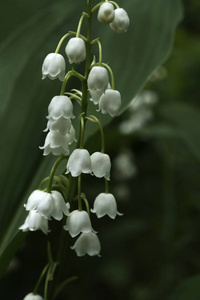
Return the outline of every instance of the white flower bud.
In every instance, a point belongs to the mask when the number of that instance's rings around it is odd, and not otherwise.
[[[68,233],[73,237],[77,236],[80,233],[87,233],[95,230],[92,229],[92,228],[90,219],[88,213],[85,211],[73,210],[67,218],[66,224],[64,227],[65,230],[70,232]]]
[[[49,78],[53,80],[57,78],[59,78],[59,80],[63,81],[65,76],[65,61],[62,55],[61,55],[57,53],[49,53],[44,60],[42,67],[42,75],[43,75],[42,79],[44,79],[48,76]]]
[[[46,137],[45,141],[44,146],[38,148],[43,149],[44,149],[43,155],[45,156],[51,153],[54,155],[62,155],[60,154],[68,155],[69,153],[69,141],[68,132],[66,135],[62,135],[61,133],[57,131],[58,132],[49,132]]]
[[[70,63],[79,63],[85,60],[86,56],[86,50],[85,43],[83,39],[78,37],[74,37],[70,39],[65,49],[65,51],[68,57]]]
[[[116,9],[115,10],[115,16],[113,22],[111,23],[110,24],[111,29],[117,32],[118,33],[123,33],[127,31],[130,23],[130,20],[126,11],[122,8],[118,8]]]
[[[51,191],[51,193],[43,192],[45,191],[36,190],[31,193],[31,194],[28,199],[27,204],[24,205],[27,211],[28,210],[29,211],[34,210],[42,216],[43,216],[48,219],[52,219],[50,218],[52,217],[57,220],[61,220],[63,218],[63,214],[68,215],[69,215],[69,207],[68,203],[66,204],[62,195],[62,194],[57,191]]]
[[[75,149],[71,154],[67,163],[67,169],[66,173],[72,172],[71,173],[71,174],[73,177],[77,177],[78,176],[82,173],[91,173],[91,161],[89,152],[85,149]]]
[[[96,90],[104,92],[107,89],[109,81],[107,69],[103,67],[98,66],[94,66],[91,70],[89,74],[87,84],[88,82],[88,87],[90,91],[94,91]]]
[[[100,193],[96,198],[94,202],[94,206],[92,210],[91,208],[91,212],[96,213],[97,217],[100,218],[107,214],[110,218],[115,219],[116,215],[124,215],[117,211],[117,206],[115,198],[111,193]]]
[[[49,119],[51,118],[55,120],[60,119],[58,118],[64,117],[65,119],[74,118],[73,111],[73,105],[70,99],[66,96],[62,95],[63,96],[55,96],[51,101],[48,107],[48,114],[47,118]]]
[[[116,115],[118,112],[120,108],[121,104],[121,96],[119,92],[117,90],[107,89],[103,95],[101,97],[99,101],[99,110],[101,110],[103,114],[109,113],[112,117]]]
[[[110,179],[110,175],[111,163],[110,158],[107,154],[99,152],[96,152],[91,155],[92,169],[92,171],[95,176],[99,178],[105,177],[108,181]]]
[[[56,120],[55,120],[52,118],[49,119],[47,123],[47,128],[43,131],[45,132],[49,130],[49,131],[54,132],[58,131],[60,134],[64,135],[69,132],[69,131],[71,127],[71,121],[70,119],[66,119],[63,117],[60,118]]]
[[[78,257],[79,256],[83,256],[86,254],[90,255],[91,256],[99,255],[101,248],[101,246],[98,238],[96,234],[92,232],[88,232],[90,233],[82,233],[75,243],[74,246],[71,247],[71,249],[74,249]]]
[[[43,296],[42,298],[41,296],[37,294],[29,293],[28,296],[27,294],[23,300],[43,300]]]
[[[23,231],[29,231],[27,230],[34,231],[39,230],[39,229],[43,231],[43,233],[47,234],[48,232],[48,220],[44,217],[42,216],[34,210],[31,210],[28,215],[23,225],[18,228]]]
[[[115,14],[114,11],[114,6],[110,3],[106,2],[108,3],[104,3],[100,6],[97,17],[99,22],[106,24],[111,23],[114,19]]]

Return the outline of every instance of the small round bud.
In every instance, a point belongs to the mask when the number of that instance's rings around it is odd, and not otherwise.
[[[104,3],[100,6],[97,17],[99,22],[106,24],[108,24],[112,22],[113,22],[115,14],[114,11],[114,7],[111,3],[105,2],[107,3]]]
[[[115,9],[115,16],[113,21],[110,25],[111,29],[117,32],[118,33],[123,33],[127,31],[130,23],[130,20],[126,11],[122,8],[119,8]]]
[[[68,57],[70,63],[79,63],[85,60],[86,56],[86,50],[85,43],[82,38],[76,37],[74,37],[70,39],[65,49],[65,51]]]

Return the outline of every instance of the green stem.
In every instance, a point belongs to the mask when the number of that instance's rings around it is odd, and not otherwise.
[[[69,71],[65,76],[64,80],[62,84],[60,95],[64,95],[65,91],[65,89],[67,82],[70,78],[70,77],[74,76],[76,77],[81,81],[85,80],[84,76],[83,76],[79,73],[72,69],[72,70]]]
[[[92,115],[89,115],[85,118],[87,119],[98,124],[100,130],[101,136],[101,153],[105,153],[105,138],[103,128],[100,122],[96,117]]]
[[[79,128],[79,145],[78,145],[80,149],[83,149],[84,145],[84,137],[85,125],[85,121],[84,114],[86,113],[81,113],[79,117],[80,122],[79,125],[80,123]]]
[[[120,7],[117,3],[113,1],[108,1],[116,7],[116,8],[120,8]]]
[[[85,195],[85,193],[84,195],[82,192],[81,197],[84,201],[88,215],[90,216],[90,209],[88,201]]]
[[[84,76],[81,77],[82,85],[82,93],[81,114],[82,112],[85,116],[87,112],[88,98],[88,93],[87,80],[89,73],[90,69],[91,45],[91,28],[92,16],[91,1],[93,0],[88,0],[88,25],[87,40],[85,41],[86,45],[86,52],[85,71]],[[59,266],[55,275],[54,280],[49,286],[48,300],[55,300],[56,290],[57,286],[59,286],[59,282],[62,274],[63,268],[66,268],[66,254],[68,247],[68,236],[63,229],[60,234],[60,238],[58,244],[56,259],[59,262]],[[68,192],[68,196],[67,198],[69,203],[71,203],[75,195],[77,187],[77,178],[71,176],[70,179]],[[83,135],[80,131],[79,134],[77,144],[78,149],[82,143],[82,137]],[[66,82],[69,78],[66,78],[62,85],[61,94],[64,95]],[[85,117],[83,121],[85,125]],[[73,74],[74,75],[75,70]],[[72,72],[71,75],[72,76]]]
[[[81,211],[82,211],[82,207],[81,192],[81,173],[78,177],[78,210]]]
[[[63,36],[59,42],[55,51],[55,53],[59,53],[60,49],[62,45],[62,44],[67,37],[71,35],[72,35],[72,34],[68,32],[68,33]]]
[[[74,94],[75,93],[67,92],[64,94],[68,95],[71,100],[74,99],[81,105],[82,100],[79,96]]]
[[[99,64],[101,67],[102,63],[102,48],[101,43],[99,38],[98,38],[94,40],[93,39],[92,44],[98,43],[96,44],[98,44],[99,52]]]
[[[64,287],[70,283],[78,279],[78,276],[73,276],[63,281],[57,288],[55,292],[54,297],[55,298]]]
[[[105,193],[109,193],[109,182],[106,178],[105,181]]]
[[[43,188],[44,183],[46,183],[49,179],[49,177],[45,177],[47,178],[44,178],[41,182],[39,186],[39,190],[42,190]]]
[[[56,161],[53,166],[51,170],[51,172],[49,178],[48,184],[46,190],[47,193],[51,193],[51,190],[54,176],[57,168],[61,161],[67,158],[67,157],[62,154]]]
[[[87,17],[88,19],[88,14],[84,12],[83,12],[79,21],[79,22],[77,30],[76,37],[79,37],[80,35],[81,28],[82,24],[84,18]]]
[[[112,70],[107,64],[103,63],[102,62],[102,66],[106,68],[107,68],[108,72],[109,71],[111,79],[111,86],[114,91],[115,89],[115,85],[113,71]]]
[[[38,289],[43,278],[48,269],[50,264],[48,263],[43,270],[39,278],[38,282],[37,282],[33,291],[34,296],[36,293],[37,295]]]

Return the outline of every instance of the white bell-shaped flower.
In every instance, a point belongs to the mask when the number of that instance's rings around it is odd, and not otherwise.
[[[103,95],[101,97],[99,101],[99,111],[100,109],[103,114],[109,113],[112,117],[116,115],[118,112],[121,106],[121,96],[119,92],[117,90],[107,89]]]
[[[94,232],[94,230],[92,228],[91,222],[89,216],[87,212],[83,210],[81,211],[77,210],[73,210],[67,218],[66,224],[64,227],[65,230],[70,232],[68,233],[73,237],[77,236],[80,233],[87,233],[92,231]]]
[[[117,206],[115,197],[110,193],[100,193],[96,198],[94,202],[94,206],[92,210],[91,208],[91,212],[96,213],[97,217],[100,218],[107,214],[110,218],[115,219],[116,215],[124,215],[117,211]]]
[[[27,294],[23,300],[43,300],[44,298],[37,294],[29,293],[28,296]]]
[[[113,22],[115,16],[114,7],[111,3],[107,2],[106,2],[102,4],[99,9],[97,17],[99,22],[106,24]]]
[[[122,8],[118,8],[113,12],[115,12],[115,16],[113,22],[111,23],[110,24],[111,29],[117,32],[118,33],[123,33],[127,31],[130,23],[130,20],[126,11]]]
[[[74,118],[73,111],[73,105],[71,101],[67,96],[62,95],[60,96],[55,96],[51,101],[48,107],[48,114],[47,118],[49,119],[51,118],[55,120],[56,120],[62,117],[66,119],[73,118]]]
[[[100,98],[104,92],[99,90],[89,90],[91,96],[90,101],[92,101],[96,106],[99,102]]]
[[[70,39],[66,46],[65,51],[68,57],[70,63],[79,63],[85,60],[86,56],[86,50],[85,43],[83,39],[78,37],[74,37]]]
[[[104,91],[100,90],[89,90],[91,96],[90,101],[91,101],[96,105],[98,104],[101,96],[103,95]],[[108,83],[107,89],[110,89],[111,88],[110,83]]]
[[[100,256],[99,254],[101,249],[101,246],[99,240],[97,236],[94,232],[91,232],[87,233],[82,233],[75,243],[74,246],[71,247],[71,249],[74,249],[78,257],[79,256],[83,256],[86,254],[93,256],[97,255]]]
[[[88,77],[87,84],[88,82],[88,87],[90,91],[94,91],[97,90],[103,92],[107,89],[109,81],[108,72],[106,68],[99,66],[94,66],[91,70]]]
[[[59,132],[49,132],[46,137],[45,141],[44,146],[38,148],[43,149],[44,149],[43,155],[45,156],[51,153],[54,155],[62,155],[60,154],[68,155],[69,153],[69,140],[68,133],[65,135],[63,135]]]
[[[92,172],[96,177],[100,178],[104,177],[108,180],[110,179],[110,175],[111,165],[110,157],[107,154],[99,152],[96,152],[92,154],[90,158],[91,158],[92,168]]]
[[[65,69],[66,65],[63,56],[57,53],[49,53],[44,60],[42,67],[42,75],[43,75],[42,79],[44,79],[48,76],[49,78],[53,80],[57,78],[59,78],[59,80],[63,81],[65,76]]]
[[[75,130],[72,124],[69,131],[67,134],[68,142],[70,146],[72,143],[77,141],[75,135]]]
[[[28,230],[32,231],[41,230],[46,234],[48,233],[48,220],[44,217],[38,213],[34,210],[31,210],[28,215],[26,219],[25,220],[24,224],[19,227],[20,230],[24,231],[28,231]]]
[[[91,167],[91,161],[89,152],[85,149],[75,149],[71,154],[67,163],[67,169],[66,173],[72,172],[71,173],[71,174],[73,177],[77,177],[78,176],[82,173],[90,173],[92,172]]]
[[[47,123],[47,128],[43,131],[45,132],[49,130],[49,131],[54,132],[60,132],[60,134],[64,135],[70,131],[71,125],[71,119],[66,119],[63,117],[60,118],[55,120],[52,118],[49,119]]]
[[[57,220],[61,220],[63,218],[63,214],[68,215],[69,215],[69,205],[68,203],[66,204],[62,195],[62,194],[57,191],[54,190],[49,193],[42,191],[38,190],[34,190],[31,194],[28,199],[27,204],[24,205],[27,211],[28,210],[29,211],[34,210],[40,214],[40,215],[46,217],[44,218],[51,219],[51,216],[52,217]]]

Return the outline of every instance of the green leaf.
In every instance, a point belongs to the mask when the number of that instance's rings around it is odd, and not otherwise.
[[[17,16],[14,18],[15,6],[8,6],[13,17],[8,21],[14,23],[7,28],[8,19],[3,17],[1,27],[7,27],[6,33],[11,32],[9,36],[3,40],[0,46],[0,97],[1,101],[0,112],[0,125],[3,130],[1,136],[0,179],[1,185],[0,192],[1,198],[0,221],[0,246],[1,259],[5,258],[7,245],[12,248],[13,242],[17,246],[16,239],[12,240],[16,233],[17,229],[24,221],[25,215],[23,204],[32,190],[38,187],[40,181],[47,176],[55,158],[51,156],[43,158],[38,146],[43,145],[45,136],[42,132],[46,125],[47,106],[53,96],[60,93],[61,84],[59,81],[41,80],[41,67],[44,57],[49,53],[54,51],[59,40],[68,30],[76,30],[78,19],[83,9],[86,9],[86,1],[79,0],[75,1],[37,1],[38,10],[34,5],[28,7],[26,1],[20,0],[20,15],[23,21],[17,22]],[[182,9],[180,0],[127,0],[118,2],[128,13],[132,23],[127,34],[119,35],[111,30],[108,25],[98,24],[94,15],[94,38],[99,36],[103,45],[103,60],[109,63],[114,72],[116,79],[116,88],[121,92],[123,101],[123,110],[127,107],[131,100],[142,87],[155,68],[165,60],[170,52],[176,27],[182,16]],[[99,118],[104,125],[112,118],[98,113]],[[68,89],[77,88],[77,81],[71,80]],[[89,126],[88,135],[96,130],[96,126]],[[96,113],[96,108],[90,103],[91,111]],[[26,8],[23,14],[23,3]],[[30,11],[26,17],[26,10]],[[8,9],[7,4],[3,7]]]
[[[189,300],[187,299],[194,300],[199,300],[200,298],[200,275],[198,275],[196,276],[186,280],[180,284],[173,294],[165,300]]]

